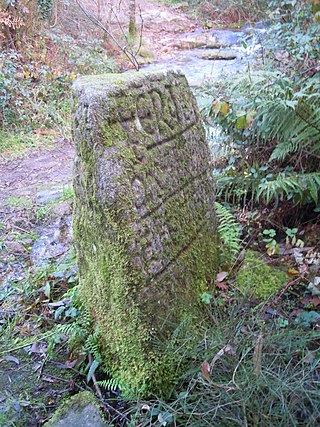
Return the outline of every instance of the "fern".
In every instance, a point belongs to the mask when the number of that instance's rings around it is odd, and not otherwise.
[[[14,29],[12,30],[16,30],[18,29],[24,25],[23,20],[18,16],[13,16],[10,12],[3,10],[4,11],[0,11],[0,25],[4,25],[6,27]]]
[[[113,376],[111,369],[104,365],[101,343],[101,329],[92,321],[89,309],[80,302],[76,288],[74,286],[71,296],[72,305],[77,308],[79,314],[68,323],[56,325],[55,337],[64,336],[68,338],[69,347],[75,357],[81,355],[86,357],[81,363],[79,369],[82,374],[86,375],[88,383],[92,378],[93,374],[98,370],[100,376],[107,377],[96,382],[110,392],[120,389],[125,390],[126,386]],[[88,360],[92,359],[94,361],[90,364]]]
[[[225,169],[225,173],[220,173],[217,177],[216,184],[221,198],[230,202],[246,204],[278,202],[284,200],[292,200],[295,204],[319,203],[320,135],[320,73],[310,78],[298,80],[272,72],[266,73],[257,72],[238,81],[233,88],[236,94],[229,94],[234,98],[230,108],[230,114],[226,117],[218,117],[222,125],[237,143],[230,146],[230,151],[236,160],[232,166]],[[245,131],[241,128],[236,127],[239,109],[241,114],[250,113],[244,120]]]
[[[216,213],[218,220],[218,231],[222,245],[222,249],[221,253],[222,261],[227,262],[232,262],[240,250],[240,240],[239,236],[240,232],[240,227],[229,210],[218,202],[215,202]]]
[[[120,381],[113,377],[110,377],[109,379],[97,381],[97,384],[102,387],[107,391],[111,391],[122,390],[121,383]]]
[[[257,199],[264,198],[267,204],[273,199],[277,201],[284,199],[284,196],[292,198],[298,203],[305,203],[310,201],[310,198],[317,206],[318,202],[318,194],[320,186],[320,173],[310,173],[308,174],[304,173],[287,176],[282,173],[277,176],[273,181],[265,181],[260,187],[257,193]]]

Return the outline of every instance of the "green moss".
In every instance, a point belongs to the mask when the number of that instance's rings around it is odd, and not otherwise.
[[[288,277],[286,273],[280,270],[275,269],[269,266],[262,258],[258,252],[251,251],[247,251],[245,259],[236,277],[235,285],[241,290],[247,293],[252,294],[256,297],[265,300],[280,290],[288,280]]]
[[[23,349],[18,350],[8,353],[19,361],[19,365],[11,361],[2,360],[0,364],[0,426],[10,426],[23,427],[36,424],[34,408],[38,408],[36,412],[44,418],[48,417],[51,410],[52,400],[52,396],[56,401],[64,392],[65,386],[65,382],[50,383],[43,381],[42,376],[39,376],[38,368],[38,361]],[[66,381],[74,379],[75,375],[72,371],[61,368],[56,364],[50,363],[48,360],[43,369],[43,377],[49,376],[56,377],[63,377]],[[6,355],[7,348],[0,345],[0,355]],[[17,403],[29,401],[29,406],[20,405],[13,405],[10,403]],[[3,344],[10,347],[10,339],[3,342]],[[61,361],[67,359],[67,354],[64,354]],[[12,334],[12,339],[16,336]],[[16,342],[14,344],[19,347]]]
[[[142,57],[142,58],[146,58],[152,60],[154,59],[154,55],[153,54],[149,49],[144,46],[142,46],[139,50],[138,55]]]

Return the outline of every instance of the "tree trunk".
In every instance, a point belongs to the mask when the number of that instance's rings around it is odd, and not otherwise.
[[[129,0],[129,36],[134,40],[135,40],[137,35],[136,16],[136,0]]]

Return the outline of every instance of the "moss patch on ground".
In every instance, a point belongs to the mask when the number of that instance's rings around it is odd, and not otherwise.
[[[247,251],[245,259],[237,275],[235,284],[240,290],[252,295],[255,297],[266,300],[271,296],[276,293],[285,285],[288,280],[288,275],[283,271],[272,268],[264,261],[259,253],[254,251]]]

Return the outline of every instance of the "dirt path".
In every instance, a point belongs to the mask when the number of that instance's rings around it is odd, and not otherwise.
[[[68,142],[56,142],[56,148],[31,151],[20,160],[12,160],[0,161],[0,208],[4,206],[8,201],[20,198],[30,199],[34,202],[44,202],[51,197],[55,197],[57,192],[71,183],[72,169],[72,162],[74,154],[74,147]],[[146,46],[151,48],[155,56],[159,57],[172,51],[174,42],[183,32],[191,31],[196,28],[197,23],[185,15],[180,7],[173,8],[147,0],[138,0],[137,5],[141,12],[143,23],[143,36]],[[141,21],[138,16],[137,22]]]
[[[183,11],[182,4],[172,7],[165,6],[164,4],[154,3],[147,0],[139,0],[139,4],[141,9],[141,16],[143,20],[143,38],[157,58],[165,54],[171,53],[175,48],[175,42],[181,33],[193,31],[197,28],[199,28],[199,23],[194,19],[190,19]]]
[[[49,150],[45,149],[34,151],[29,151],[27,155],[18,160],[10,160],[0,163],[0,207],[13,202],[19,204],[18,199],[28,199],[37,202],[45,202],[47,198],[54,197],[55,194],[71,183],[72,171],[72,164],[74,153],[74,148],[68,141],[57,143],[55,148]]]

